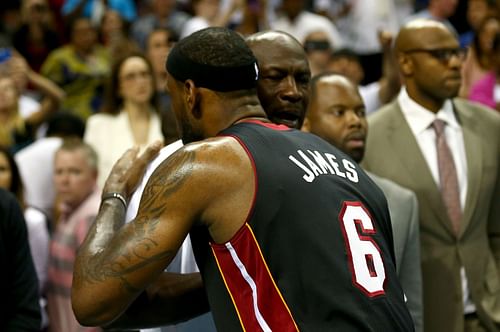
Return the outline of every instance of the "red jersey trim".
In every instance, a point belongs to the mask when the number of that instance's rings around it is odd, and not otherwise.
[[[210,245],[220,272],[239,318],[243,331],[299,331],[297,325],[269,270],[258,243],[249,224],[245,223],[243,227],[238,232],[236,237],[223,245]]]
[[[264,122],[260,120],[243,120],[239,122],[249,123],[253,123],[256,124],[261,125],[268,128],[280,131],[284,131],[291,130],[291,128],[281,124],[276,124],[268,122]]]

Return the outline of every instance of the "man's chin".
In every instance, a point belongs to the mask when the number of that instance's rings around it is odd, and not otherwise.
[[[364,154],[364,149],[352,149],[354,150],[350,150],[348,154],[355,162],[359,163],[363,160]]]

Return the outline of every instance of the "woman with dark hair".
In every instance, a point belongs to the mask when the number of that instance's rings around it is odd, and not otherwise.
[[[125,56],[117,61],[113,66],[105,95],[105,101],[103,111],[99,114],[92,115],[87,122],[84,140],[94,148],[98,155],[98,183],[101,188],[113,165],[126,150],[133,146],[145,147],[156,140],[164,140],[161,131],[161,122],[157,112],[154,75],[150,62],[142,54],[134,53]]]
[[[47,0],[23,0],[21,3],[21,14],[22,24],[14,34],[12,39],[14,48],[26,59],[35,72],[39,72],[42,65],[50,52],[61,45],[61,36],[56,32],[52,13]]]
[[[498,18],[490,16],[483,20],[479,26],[478,30],[474,37],[473,43],[469,48],[467,58],[462,68],[462,85],[460,95],[467,99],[484,103],[482,99],[475,96],[480,93],[485,80],[488,81],[495,77],[495,70],[496,56],[494,49],[494,43],[495,35],[500,32],[500,23]],[[494,107],[494,105],[486,103],[487,106]]]
[[[103,46],[107,48],[111,59],[115,59],[120,57],[124,54],[127,54],[133,52],[139,52],[140,50],[137,44],[127,37],[129,34],[129,22],[125,21],[118,11],[107,9],[103,15],[99,29],[100,40]]]
[[[23,210],[24,216],[27,226],[29,243],[33,260],[39,283],[40,299],[40,304],[42,311],[42,325],[47,326],[47,317],[45,309],[45,299],[43,296],[47,278],[47,271],[49,255],[49,242],[48,221],[45,215],[38,210],[32,207],[26,206],[24,199],[23,185],[18,167],[11,153],[5,147],[0,147],[0,187],[9,191],[14,194]]]
[[[491,70],[487,72],[484,76],[477,80],[473,86],[471,87],[468,95],[468,99],[496,109],[496,110],[500,110],[500,31],[495,34],[493,41],[491,53],[492,53],[491,65],[490,66]]]

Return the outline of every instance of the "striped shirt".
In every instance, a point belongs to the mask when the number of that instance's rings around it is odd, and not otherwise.
[[[77,321],[72,310],[71,301],[71,290],[73,274],[73,268],[78,248],[84,240],[86,235],[96,216],[99,208],[100,200],[100,190],[95,189],[75,210],[67,213],[67,217],[61,217],[57,225],[50,244],[50,256],[48,274],[48,289],[47,293],[50,330],[54,332],[101,331],[97,328],[85,328],[80,326]]]

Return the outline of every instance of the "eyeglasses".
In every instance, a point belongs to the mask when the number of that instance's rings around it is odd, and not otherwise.
[[[457,57],[461,62],[465,59],[467,52],[467,48],[453,48],[449,49],[415,49],[406,51],[405,53],[427,53],[441,62],[446,64],[450,61],[453,56]]]

